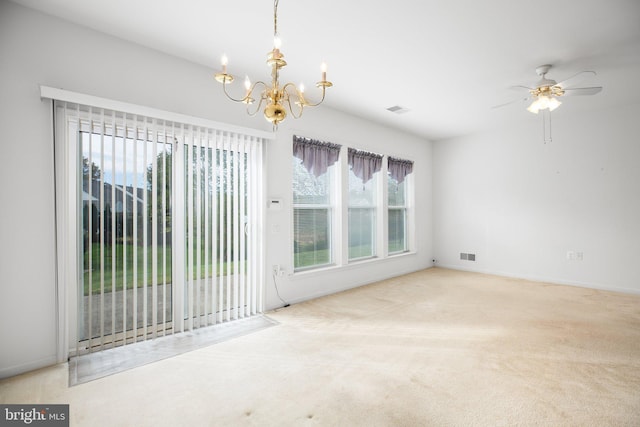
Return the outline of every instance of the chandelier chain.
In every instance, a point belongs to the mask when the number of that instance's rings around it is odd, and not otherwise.
[[[278,35],[277,26],[277,11],[279,0],[274,0],[274,36],[276,36]]]

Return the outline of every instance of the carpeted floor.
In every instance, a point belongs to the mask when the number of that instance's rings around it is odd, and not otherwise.
[[[68,365],[62,365],[0,381],[0,403],[70,403],[71,426],[286,426],[309,425],[334,426],[486,426],[509,425],[640,426],[640,297],[575,287],[563,286],[440,269],[430,269],[267,313],[281,325],[71,388],[67,387]]]

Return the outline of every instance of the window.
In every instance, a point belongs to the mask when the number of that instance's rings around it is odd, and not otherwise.
[[[407,182],[404,178],[413,171],[413,162],[389,157],[388,162],[388,196],[387,200],[388,216],[388,254],[402,253],[408,250],[407,227]]]
[[[332,219],[333,213],[332,192],[334,176],[334,169],[333,165],[338,159],[340,146],[304,138],[294,137],[293,175],[293,191],[294,269],[298,270],[332,264],[333,260],[332,247]]]
[[[341,145],[293,136],[293,248],[294,270],[299,271],[332,265],[343,266],[349,263],[408,252],[411,246],[410,186],[406,177],[413,171],[413,162],[350,148],[343,150],[344,155],[340,157]]]
[[[377,176],[382,164],[382,156],[349,148],[348,154],[349,170],[348,221],[348,257],[349,261],[374,257],[377,255],[377,241],[376,237],[377,221],[377,207],[378,195]]]
[[[389,175],[388,180],[388,253],[391,254],[403,252],[407,250],[407,241],[406,236],[407,232],[406,223],[407,214],[405,193],[406,181],[400,183]]]

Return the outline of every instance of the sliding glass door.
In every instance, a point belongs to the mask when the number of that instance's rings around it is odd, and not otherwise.
[[[63,141],[68,171],[61,201],[67,201],[68,211],[69,247],[70,269],[77,271],[75,283],[67,284],[73,298],[69,342],[77,355],[254,315],[261,312],[263,264],[260,234],[262,218],[262,139],[235,133],[74,104],[59,103],[56,110],[58,124],[64,124],[64,131],[57,139]]]

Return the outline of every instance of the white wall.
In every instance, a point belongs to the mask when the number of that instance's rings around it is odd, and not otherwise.
[[[553,142],[545,145],[542,140],[542,119],[526,113],[522,121],[491,132],[434,143],[434,163],[434,245],[436,265],[553,282],[640,293],[640,151],[640,104],[590,113],[571,113],[568,101],[552,115]],[[460,252],[477,254],[476,262],[460,261]],[[567,251],[583,252],[583,261],[567,259]]]
[[[56,308],[52,113],[50,101],[40,101],[39,84],[268,131],[270,127],[263,119],[247,117],[242,108],[225,100],[212,76],[213,70],[59,20],[19,6],[6,0],[0,0],[0,126],[2,133],[0,156],[0,322],[0,378],[55,363],[56,356]],[[295,133],[404,157],[415,161],[421,191],[416,200],[417,215],[420,219],[417,238],[418,253],[373,264],[312,275],[282,278],[279,292],[293,302],[356,286],[382,278],[428,267],[431,260],[431,144],[426,141],[321,107],[307,112],[302,120],[285,122],[275,140],[267,148],[267,195],[281,197],[290,204],[291,134]],[[277,263],[290,267],[291,216],[284,210],[281,214],[268,214],[266,238],[267,266]],[[280,306],[268,272],[266,294],[267,308]],[[281,232],[276,234],[270,232],[273,223],[279,225]]]

